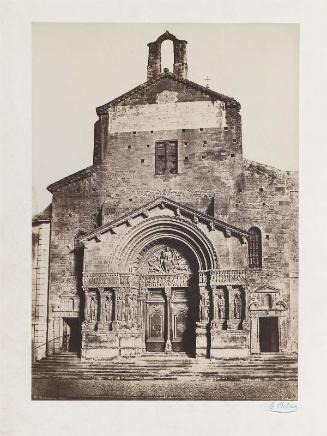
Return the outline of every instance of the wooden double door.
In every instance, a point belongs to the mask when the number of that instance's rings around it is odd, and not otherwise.
[[[171,341],[171,352],[184,352],[191,356],[195,355],[195,333],[196,311],[196,302],[190,289],[186,288],[177,288],[172,290],[171,299],[167,299],[162,289],[153,289],[149,291],[149,297],[146,303],[146,330],[145,334],[146,346],[146,351],[157,352],[163,352],[167,350],[167,341]]]

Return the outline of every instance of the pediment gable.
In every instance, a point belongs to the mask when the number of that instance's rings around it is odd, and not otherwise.
[[[219,230],[223,231],[226,237],[230,237],[233,236],[238,238],[243,242],[248,236],[248,232],[239,228],[191,208],[169,199],[165,197],[161,197],[153,201],[122,216],[115,220],[101,226],[80,238],[80,243],[85,243],[93,239],[100,241],[102,236],[107,233],[116,233],[118,228],[122,226],[132,227],[143,219],[147,219],[159,215],[159,211],[167,210],[177,218],[186,219],[197,225],[204,224],[210,231]]]
[[[183,79],[172,73],[168,72],[164,72],[157,77],[140,85],[124,94],[105,104],[96,108],[98,116],[106,114],[109,108],[118,105],[146,104],[157,103],[157,95],[167,91],[178,94],[177,101],[182,102],[198,100],[209,100],[214,101],[218,100],[224,102],[227,107],[231,107],[237,110],[240,110],[240,103],[232,98],[216,92],[212,90],[187,79]]]

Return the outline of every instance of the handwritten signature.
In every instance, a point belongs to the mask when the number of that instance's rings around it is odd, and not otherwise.
[[[294,402],[280,401],[273,401],[269,406],[269,411],[279,413],[287,413],[296,412],[297,410],[297,404],[293,403]]]

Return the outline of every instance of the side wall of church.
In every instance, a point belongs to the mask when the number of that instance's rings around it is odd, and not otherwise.
[[[262,268],[260,273],[253,271],[248,291],[256,298],[255,291],[261,286],[273,287],[279,290],[278,298],[287,304],[287,315],[282,319],[284,332],[288,337],[284,339],[284,345],[288,351],[297,352],[298,265],[298,187],[297,172],[283,171],[254,162],[245,160],[245,188],[242,194],[242,214],[240,218],[243,223],[242,227],[247,230],[254,226],[260,228],[262,239]]]
[[[47,329],[48,295],[49,252],[50,222],[33,222],[32,233],[32,343],[33,359],[37,360],[40,359],[46,355]]]

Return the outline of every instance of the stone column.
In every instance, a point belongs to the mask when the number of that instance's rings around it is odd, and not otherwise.
[[[260,353],[259,340],[259,317],[256,315],[250,315],[250,352],[253,353]]]
[[[118,288],[113,288],[113,295],[114,307],[114,311],[112,325],[112,329],[113,331],[117,331],[119,328],[120,316],[119,315],[120,307],[119,297],[120,298],[119,292],[120,294],[120,289]]]
[[[141,287],[140,292],[138,299],[139,305],[139,314],[142,331],[142,352],[146,351],[145,337],[146,321],[145,319],[146,315],[146,289],[142,288]]]
[[[172,292],[171,287],[166,286],[164,289],[166,297],[167,305],[167,337],[165,347],[165,351],[166,353],[170,353],[172,352],[171,335],[171,315],[172,311],[171,306],[171,298]]]
[[[210,304],[209,293],[206,285],[199,285],[199,322],[196,323],[196,357],[207,357],[208,353],[208,336],[209,334],[208,329],[208,325],[210,317]]]
[[[99,296],[99,315],[97,324],[98,330],[99,331],[104,330],[108,330],[108,326],[106,324],[104,320],[105,319],[104,316],[105,294],[103,286],[98,288]]]
[[[88,322],[89,318],[89,309],[88,311],[89,305],[89,298],[88,289],[87,287],[83,287],[84,295],[84,323]]]

